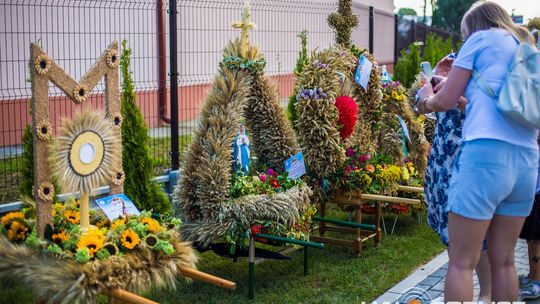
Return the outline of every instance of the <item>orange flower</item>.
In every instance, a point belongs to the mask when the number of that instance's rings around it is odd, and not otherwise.
[[[69,235],[63,230],[62,231],[56,234],[53,234],[52,237],[53,242],[57,244],[60,244],[69,239]]]
[[[367,166],[366,164],[366,170],[371,173],[375,172],[375,168],[372,164],[368,164]]]

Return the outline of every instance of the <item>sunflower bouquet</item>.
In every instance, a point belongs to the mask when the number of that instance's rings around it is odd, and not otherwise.
[[[43,239],[38,238],[35,223],[33,206],[28,206],[20,211],[8,213],[1,218],[0,230],[10,241],[22,243],[40,249],[45,253],[61,257],[72,258],[81,263],[85,263],[94,260],[103,260],[113,256],[119,256],[143,248],[167,255],[171,255],[175,249],[170,240],[177,236],[177,230],[181,222],[175,218],[167,218],[160,221],[152,218],[150,212],[142,212],[140,216],[130,216],[117,218],[111,222],[100,212],[92,210],[90,216],[92,225],[88,231],[83,232],[80,227],[79,199],[72,199],[62,203],[54,203],[52,210],[53,225],[47,230]]]

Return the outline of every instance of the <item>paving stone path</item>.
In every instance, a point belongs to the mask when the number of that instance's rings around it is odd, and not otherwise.
[[[434,299],[443,296],[444,286],[448,262],[448,256],[446,250],[431,261],[419,268],[408,277],[399,283],[375,300],[376,303],[390,302],[394,303],[398,301],[403,293],[407,292],[419,295],[422,294],[425,298]],[[528,265],[527,247],[525,241],[519,239],[515,253],[515,263],[518,274],[527,274],[529,270]],[[474,291],[475,299],[477,298],[479,291],[478,279],[475,273],[474,278]],[[529,301],[527,303],[536,304],[540,304],[540,299]]]

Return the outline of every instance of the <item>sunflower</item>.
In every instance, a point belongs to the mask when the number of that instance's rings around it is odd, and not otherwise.
[[[155,220],[151,218],[142,218],[141,221],[144,224],[148,226],[148,230],[153,233],[155,233],[161,231],[163,228],[158,221]]]
[[[15,241],[19,240],[23,240],[26,238],[26,234],[28,230],[28,227],[27,227],[23,224],[17,221],[13,221],[15,222],[12,222],[10,227],[7,233],[8,239]]]
[[[7,229],[9,229],[9,225],[10,225],[13,219],[24,219],[24,213],[20,212],[11,212],[2,217],[1,222],[3,226]]]
[[[91,233],[87,233],[82,236],[77,243],[77,249],[86,248],[88,248],[91,257],[104,246],[104,238],[102,238],[99,234]]]
[[[121,240],[122,246],[128,249],[132,249],[139,244],[140,240],[139,236],[133,230],[129,229],[122,234]]]
[[[57,215],[56,214],[62,211],[63,211],[64,207],[64,205],[60,203],[56,203],[52,205],[52,215],[53,217]]]
[[[79,224],[80,220],[80,212],[76,211],[69,210],[64,213],[64,215],[65,219],[69,221],[70,223],[75,224]]]
[[[117,218],[119,219],[115,219],[110,226],[109,230],[113,230],[118,229],[118,228],[124,226],[126,222],[124,218]]]
[[[60,244],[66,241],[70,238],[68,233],[65,232],[65,230],[63,230],[60,232],[52,235],[52,239],[54,243],[59,244]]]

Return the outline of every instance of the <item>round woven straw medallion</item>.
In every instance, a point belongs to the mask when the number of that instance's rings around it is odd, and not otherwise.
[[[95,172],[100,166],[104,158],[104,144],[102,138],[95,131],[85,131],[77,136],[73,141],[69,154],[70,165],[75,173],[82,176],[86,176]]]

